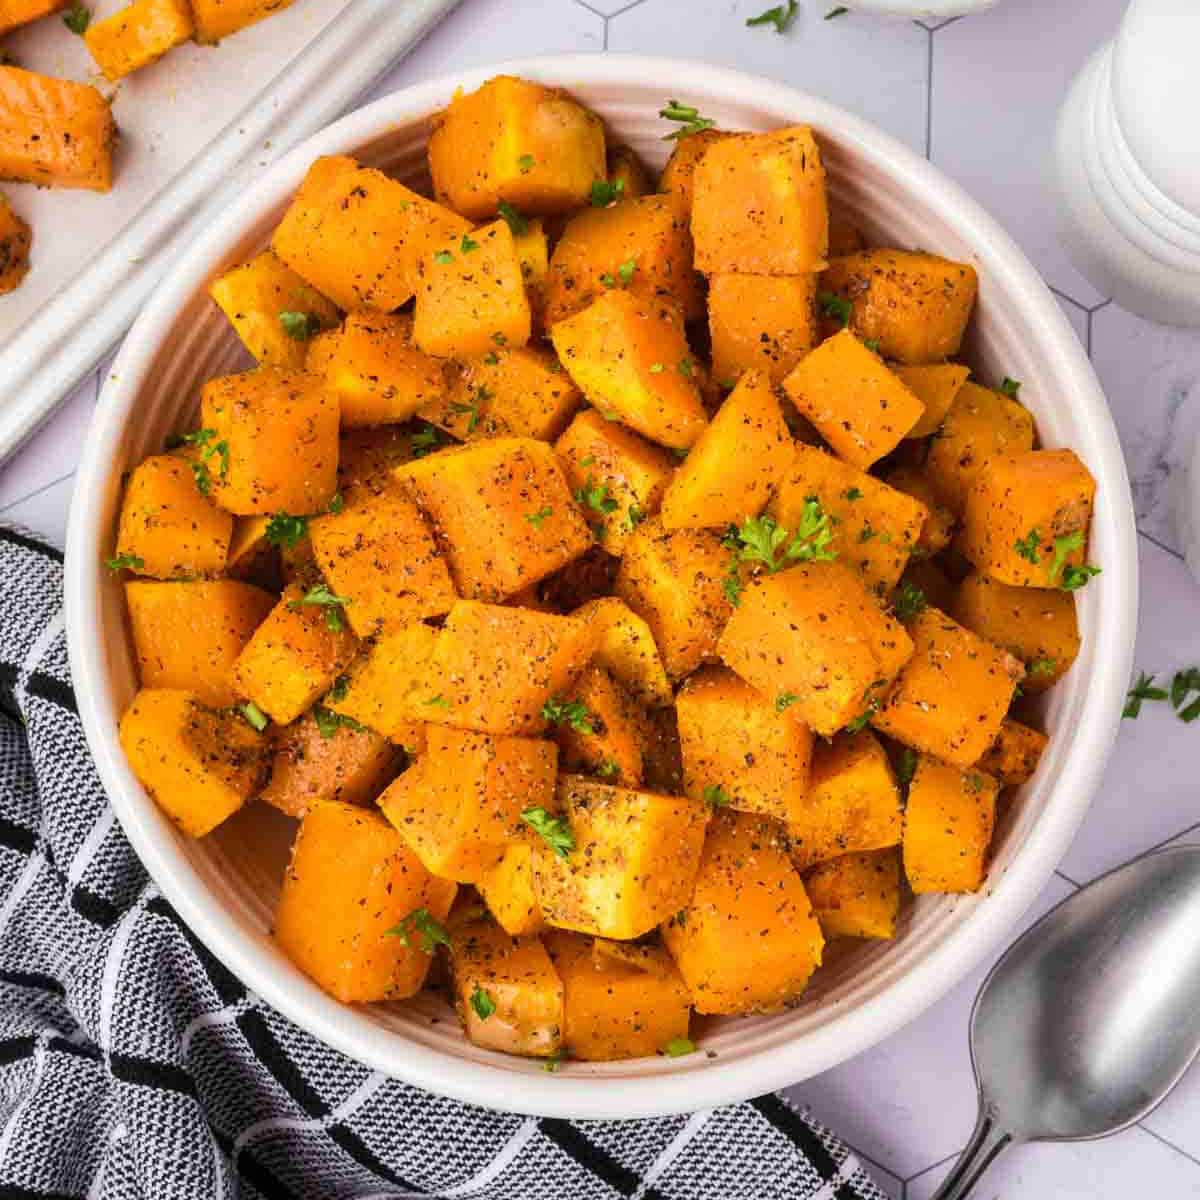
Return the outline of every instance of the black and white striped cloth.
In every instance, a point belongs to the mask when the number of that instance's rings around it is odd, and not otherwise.
[[[71,687],[61,602],[61,554],[17,532],[0,528],[0,1200],[175,1200],[276,1197],[381,1200],[430,1195],[493,1200],[770,1200],[885,1200],[844,1145],[778,1096],[680,1118],[608,1123],[534,1119],[464,1107],[378,1075],[320,1044],[260,1002],[195,939],[146,875],[114,818],[88,754]]]

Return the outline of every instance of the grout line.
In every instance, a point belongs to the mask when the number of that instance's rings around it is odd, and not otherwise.
[[[1085,321],[1085,330],[1086,336],[1085,347],[1087,355],[1091,360],[1093,343],[1093,321],[1094,313],[1091,311],[1087,311]]]
[[[611,19],[621,15],[645,3],[645,0],[632,0],[632,2],[617,10],[611,13],[607,14],[607,18]]]
[[[902,1179],[892,1170],[874,1158],[847,1142],[846,1145],[853,1155],[866,1164],[894,1180],[903,1183]]]
[[[74,469],[68,473],[45,484],[31,492],[24,495],[4,505],[0,510],[0,514],[7,512],[13,508],[45,492],[66,480],[72,478],[75,473]]]
[[[961,1154],[966,1144],[954,1152],[935,1162],[926,1166],[919,1171],[905,1178],[903,1181],[906,1186],[911,1182],[942,1165],[957,1160]]]
[[[925,138],[925,157],[931,161],[932,147],[933,109],[933,70],[934,62],[933,31],[926,27],[927,37],[927,53],[926,58],[927,76]]]
[[[1139,528],[1137,532],[1142,537],[1161,550],[1171,556],[1180,561],[1185,561],[1185,556],[1179,551],[1169,546],[1158,539],[1154,536],[1144,531]]]
[[[1090,311],[1087,306],[1076,300],[1068,294],[1051,284],[1047,284],[1048,289],[1061,300],[1065,301],[1078,309],[1085,314]]]
[[[1054,873],[1057,876],[1077,890],[1084,886],[1067,875],[1059,869],[1056,869]]]
[[[585,0],[572,0],[576,5],[601,18],[607,25],[607,19],[606,15],[594,8]]]
[[[1138,854],[1136,858],[1140,859],[1165,847],[1176,840],[1200,829],[1200,822],[1196,822],[1189,826],[1156,843]]]
[[[1160,1143],[1199,1167],[1200,1159],[1184,1149],[1139,1121],[1136,1123],[1136,1127],[1147,1134]]]
[[[606,15],[603,19],[602,42],[602,49],[606,52],[609,48],[609,39],[610,19]]]
[[[1089,309],[1088,308],[1089,314],[1093,314],[1107,307],[1113,303],[1112,298],[1107,298],[1100,303]]]

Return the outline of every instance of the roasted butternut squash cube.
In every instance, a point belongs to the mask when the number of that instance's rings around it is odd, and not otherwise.
[[[996,738],[988,749],[979,759],[975,766],[993,777],[1003,786],[1020,786],[1029,780],[1035,772],[1049,740],[1044,733],[1020,722],[1006,717]]]
[[[468,1039],[476,1045],[512,1054],[535,1057],[551,1057],[561,1052],[564,1023],[564,986],[541,940],[536,936],[514,937],[486,915],[452,925],[450,959],[456,1007]]]
[[[416,915],[439,923],[445,921],[457,890],[455,883],[431,877],[395,830],[377,813],[355,805],[329,800],[313,805],[301,823],[284,880],[275,920],[274,939],[293,963],[331,995],[345,1003],[363,1003],[414,996],[424,984],[432,958],[411,918]]]
[[[294,0],[189,0],[195,18],[196,40],[202,44],[213,44],[241,30],[289,7]]]
[[[775,824],[749,814],[722,811],[713,818],[705,841],[701,863],[690,902],[664,926],[663,936],[700,1013],[729,1015],[778,1010],[798,997],[822,958],[824,940],[800,876],[792,865]]]
[[[0,34],[5,34],[16,28],[51,14],[65,6],[65,0],[0,0]]]
[[[404,317],[374,312],[349,313],[343,325],[318,335],[308,348],[305,369],[323,381],[326,389],[338,397],[342,429],[405,422],[424,407],[442,402],[447,392],[441,363],[411,346],[411,322]]]
[[[313,519],[308,526],[315,557],[333,592],[346,598],[345,615],[353,631],[364,639],[384,630],[396,631],[423,618],[444,615],[458,597],[449,570],[416,503],[397,482],[388,489],[374,493],[358,489],[347,496],[340,511]]]
[[[208,445],[222,452],[209,471],[213,496],[222,507],[241,515],[282,512],[298,515],[320,512],[328,506],[337,489],[337,470],[339,413],[337,400],[312,376],[283,368],[264,366],[252,371],[210,379],[202,389],[201,416],[203,427],[214,432]]]
[[[891,369],[922,403],[924,410],[917,422],[905,437],[916,439],[930,436],[939,429],[964,383],[969,379],[969,367],[953,363],[935,363],[936,364],[906,366],[902,364],[894,364]]]
[[[795,126],[759,134],[741,134],[711,143],[694,169],[691,223],[697,268],[706,274],[737,273],[793,276],[813,273],[825,267],[828,248],[828,218],[825,172],[813,132],[808,126]]]
[[[857,570],[867,585],[879,596],[886,596],[896,584],[919,543],[929,510],[917,499],[816,448],[796,442],[788,470],[780,482],[768,509],[780,527],[793,531],[804,527],[811,518],[813,498],[829,521],[827,551],[844,564]]]
[[[958,515],[963,513],[968,493],[982,466],[991,458],[1004,454],[1016,454],[1032,450],[1035,431],[1031,414],[1016,401],[996,391],[968,382],[963,384],[943,421],[939,434],[931,443],[925,469],[942,502]]]
[[[533,873],[534,846],[529,842],[515,842],[507,846],[500,860],[493,865],[482,869],[475,881],[475,885],[492,915],[503,929],[513,937],[537,933],[546,928],[535,893]]]
[[[848,255],[864,248],[866,244],[866,239],[862,229],[856,222],[852,214],[831,198],[829,208],[829,257]]]
[[[773,485],[784,475],[792,459],[792,439],[768,376],[755,369],[744,374],[676,472],[664,494],[660,514],[665,529],[725,527],[760,513],[767,503]]]
[[[691,1007],[690,995],[671,957],[660,945],[638,946],[636,955],[625,955],[625,943],[614,943],[557,930],[546,936],[546,944],[564,988],[564,1049],[571,1058],[582,1061],[610,1061],[651,1056],[662,1053],[671,1042],[688,1036]]]
[[[394,468],[412,460],[417,454],[413,442],[417,432],[412,427],[402,428],[390,425],[343,430],[339,438],[339,488],[349,490],[357,486],[365,486],[376,489],[390,487]]]
[[[615,583],[615,593],[650,626],[669,678],[678,680],[717,654],[717,642],[733,608],[724,588],[730,556],[717,533],[709,530],[665,530],[657,519],[642,523],[627,544]]]
[[[270,778],[259,797],[289,816],[303,818],[311,807],[324,799],[363,806],[371,803],[393,778],[402,761],[402,752],[379,734],[354,723],[331,718],[328,710],[320,709],[276,732]]]
[[[378,800],[381,809],[429,871],[440,877],[473,883],[484,869],[497,865],[509,843],[520,838],[522,810],[553,807],[558,750],[552,742],[527,738],[503,737],[431,725],[427,728],[426,748],[415,765],[393,782]]]
[[[725,667],[704,667],[688,678],[679,692],[676,704],[686,793],[696,800],[789,821],[804,810],[813,745],[811,731],[790,713],[790,696],[765,697]]]
[[[13,211],[6,197],[0,194],[0,295],[13,291],[24,279],[28,271],[32,237],[32,232],[28,224]]]
[[[606,161],[608,181],[616,191],[615,201],[635,199],[655,192],[655,181],[649,168],[630,146],[622,144],[610,145],[606,149]]]
[[[464,358],[483,355],[497,346],[524,346],[531,336],[532,318],[514,236],[507,221],[501,220],[447,241],[421,260],[413,329],[414,344],[422,351],[436,356]]]
[[[559,722],[557,736],[565,771],[593,773],[608,781],[630,787],[639,787],[643,779],[643,751],[650,737],[650,729],[644,713],[631,695],[602,667],[592,665],[585,669],[571,693],[569,701],[583,706],[586,716],[579,719]]]
[[[207,707],[193,693],[179,689],[141,689],[120,720],[119,740],[133,774],[165,813],[188,836],[200,838],[228,818],[255,794],[266,773],[268,744],[240,715]]]
[[[888,694],[870,720],[875,728],[906,745],[960,767],[974,763],[995,739],[1018,684],[1026,672],[1019,660],[954,621],[938,609],[927,607],[907,623],[915,650]]]
[[[1060,590],[1011,586],[979,573],[971,573],[960,584],[950,611],[955,619],[994,645],[1003,647],[1025,664],[1026,673],[1021,685],[1027,693],[1046,691],[1068,671],[1079,652],[1080,640],[1074,597]]]
[[[233,525],[232,516],[218,508],[199,490],[189,462],[173,455],[158,455],[146,458],[130,473],[121,507],[116,548],[116,557],[130,560],[136,573],[162,579],[219,573],[224,569]]]
[[[545,331],[546,285],[549,273],[549,242],[542,219],[522,217],[519,213],[515,219],[508,213],[514,238],[531,312],[532,326],[535,333],[540,334]]]
[[[534,860],[535,889],[547,924],[613,939],[632,939],[644,935],[688,903],[698,867],[708,816],[707,806],[688,799],[620,788],[578,776],[561,776],[558,788],[558,804],[569,826],[574,844],[563,856],[547,843],[537,845]]]
[[[964,770],[922,755],[910,784],[905,815],[903,846],[904,867],[910,888],[917,894],[948,892],[960,893],[977,891],[983,882],[987,855],[993,833],[998,786],[994,778],[970,766]]]
[[[250,699],[278,724],[289,724],[334,685],[335,680],[355,655],[358,641],[345,626],[340,607],[328,605],[318,593],[329,594],[327,588],[314,588],[308,592],[291,584],[249,640],[234,663],[233,680],[237,693]]]
[[[503,200],[522,213],[543,214],[568,212],[587,203],[593,182],[606,178],[604,128],[599,118],[564,92],[512,76],[497,76],[469,94],[456,94],[448,108],[436,117],[428,146],[430,168],[438,200],[476,221],[494,216]]]
[[[246,583],[226,580],[169,582],[130,580],[124,586],[141,687],[188,690],[202,703],[218,708],[232,706],[238,700],[232,677],[233,665],[248,640],[276,603],[274,595]]]
[[[888,486],[914,499],[924,506],[926,511],[913,552],[918,558],[926,558],[938,554],[950,544],[957,522],[954,512],[941,503],[935,487],[923,469],[912,466],[897,466],[886,473],[883,478]]]
[[[787,823],[793,861],[800,870],[851,852],[876,850],[900,844],[902,829],[902,798],[887,756],[877,738],[867,728],[853,733],[843,732],[831,740],[818,742],[814,747],[809,785],[802,807]]]
[[[435,702],[441,693],[432,665],[439,634],[427,625],[417,623],[395,632],[381,635],[351,663],[341,684],[325,701],[332,711],[377,732],[413,755],[425,749],[425,724],[440,706]]]
[[[420,280],[420,267],[444,241],[469,233],[471,223],[374,169],[362,167],[352,158],[341,156],[319,158],[312,166],[272,238],[272,248],[285,263],[346,311],[366,309],[389,313],[415,296]]]
[[[440,535],[454,580],[462,596],[489,601],[500,601],[532,585],[586,552],[593,544],[592,534],[573,500],[561,466],[551,446],[532,438],[495,438],[423,458],[397,469],[394,476],[410,487]]]
[[[645,707],[654,708],[669,706],[673,703],[673,691],[649,625],[617,597],[600,597],[581,606],[573,615],[587,621],[592,628],[597,639],[592,659],[593,663],[606,669]]]
[[[897,595],[893,595],[893,604],[903,593],[907,584],[920,592],[920,599],[909,592],[909,597],[919,605],[921,599],[943,611],[951,611],[957,588],[942,567],[942,559],[914,558],[906,569],[901,579]]]
[[[112,184],[112,152],[116,139],[116,128],[108,100],[92,85],[59,79],[0,63],[0,179],[33,183],[42,186],[80,189],[107,192]]]
[[[659,179],[659,191],[670,197],[677,210],[690,224],[693,202],[695,168],[707,149],[720,140],[738,136],[733,132],[714,129],[705,129],[675,140],[672,151]]]
[[[190,39],[194,30],[192,14],[188,0],[134,0],[127,7],[102,20],[89,24],[84,34],[84,41],[93,58],[107,79],[115,81],[155,61],[172,49]]]
[[[959,549],[985,574],[1011,585],[1072,590],[1089,577],[1078,569],[1084,564],[1096,484],[1089,470],[1071,449],[1056,449],[995,456],[983,464],[967,494]]]
[[[817,275],[781,276],[724,273],[711,276],[708,297],[708,317],[712,348],[713,378],[726,387],[737,380],[744,371],[755,369],[765,371],[771,383],[778,384],[816,345],[818,338],[815,302]]]
[[[702,315],[703,305],[698,276],[694,273],[691,235],[685,218],[681,217],[668,197],[651,195],[601,208],[591,206],[575,215],[568,223],[551,256],[546,284],[546,321],[551,326],[587,307],[592,301],[609,290],[622,289],[651,302],[664,298],[673,300],[687,320]]]
[[[879,851],[844,855],[817,866],[803,877],[816,916],[825,938],[848,937],[876,939],[894,939],[901,901],[900,858],[895,848]]]
[[[551,338],[560,360],[589,401],[604,415],[617,420],[658,443],[674,449],[688,449],[696,440],[708,422],[697,385],[698,375],[676,307],[669,301],[648,301],[620,288],[604,292],[590,306],[551,327]]]
[[[805,356],[783,381],[784,390],[802,416],[808,420],[841,458],[864,471],[895,448],[914,426],[924,411],[920,400],[881,360],[849,330],[842,330]]]
[[[526,735],[541,733],[547,723],[542,710],[550,698],[566,696],[591,657],[596,635],[589,624],[581,619],[461,600],[451,610],[437,644],[430,674],[442,692],[428,719],[455,726],[497,734]]]
[[[892,682],[913,653],[913,644],[904,628],[880,609],[854,570],[834,561],[804,564],[755,580],[745,589],[716,646],[722,660],[767,697],[796,696],[789,712],[821,735],[830,736],[864,714]]]
[[[832,260],[822,276],[820,286],[853,304],[849,327],[862,339],[875,341],[883,357],[911,365],[937,363],[958,354],[979,286],[974,266],[922,252],[878,248],[864,250]]]
[[[621,425],[605,419],[595,409],[587,409],[577,415],[555,445],[573,494],[592,498],[586,516],[599,540],[609,552],[620,557],[641,520],[658,512],[663,493],[677,466],[671,454]],[[610,500],[616,505],[608,512],[603,511]]]

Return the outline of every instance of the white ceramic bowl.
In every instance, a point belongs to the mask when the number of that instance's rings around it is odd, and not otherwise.
[[[257,994],[320,1039],[364,1063],[429,1090],[494,1108],[572,1117],[615,1118],[675,1113],[742,1099],[803,1079],[851,1057],[914,1018],[1001,941],[1050,876],[1084,813],[1112,743],[1131,666],[1136,604],[1136,541],[1128,483],[1113,424],[1089,363],[1054,299],[1020,251],[981,209],[925,161],[873,127],[814,97],[757,78],[692,63],[606,55],[538,59],[468,72],[406,89],[349,115],[280,161],[187,250],[133,327],[106,383],[79,468],[68,542],[66,583],[70,654],[79,706],[95,759],[119,819],[161,890],[205,943]],[[668,96],[686,100],[728,128],[766,129],[797,122],[810,122],[822,137],[832,192],[876,236],[974,261],[982,281],[969,356],[985,378],[1017,377],[1046,444],[1075,447],[1099,481],[1091,554],[1104,570],[1078,597],[1084,644],[1078,662],[1049,699],[1046,718],[1053,737],[1041,767],[1001,822],[988,884],[977,897],[921,899],[907,915],[897,940],[836,955],[795,1009],[778,1015],[706,1023],[699,1036],[707,1055],[595,1065],[569,1064],[559,1073],[468,1045],[438,999],[351,1009],[326,997],[278,952],[267,935],[292,825],[265,805],[253,805],[200,843],[183,839],[160,813],[129,772],[116,738],[117,721],[135,686],[120,585],[101,567],[112,546],[122,473],[195,417],[199,383],[244,361],[232,335],[204,289],[213,277],[260,248],[315,156],[349,152],[407,178],[421,176],[429,116],[447,103],[455,87],[473,88],[501,69],[566,87],[604,116],[616,136],[659,165],[670,147],[656,113]]]

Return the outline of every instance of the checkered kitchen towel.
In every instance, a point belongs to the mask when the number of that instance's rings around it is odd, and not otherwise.
[[[0,529],[0,1199],[185,1200],[215,1197],[375,1198],[448,1196],[492,1200],[663,1200],[884,1200],[843,1145],[777,1096],[681,1118],[607,1123],[524,1118],[455,1104],[368,1071],[320,1044],[259,1001],[195,939],[146,875],[114,818],[92,764],[74,705],[61,610],[61,555],[16,532]]]

